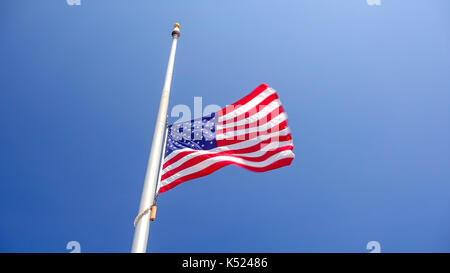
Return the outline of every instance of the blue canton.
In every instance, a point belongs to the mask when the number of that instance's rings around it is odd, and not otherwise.
[[[185,122],[175,123],[169,126],[166,145],[165,156],[166,156],[176,150],[187,148],[198,150],[209,150],[217,147],[216,140],[216,128],[218,117],[216,113],[212,113],[211,115]]]

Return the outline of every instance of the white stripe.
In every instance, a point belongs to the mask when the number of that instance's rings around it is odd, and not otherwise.
[[[222,125],[217,124],[217,129],[222,129],[237,126],[248,124],[255,122],[264,118],[270,113],[274,110],[281,106],[281,102],[278,98],[270,103],[260,111],[255,113],[249,117],[236,122],[221,124]]]
[[[269,151],[278,148],[290,145],[292,146],[293,144],[292,140],[288,140],[290,141],[284,141],[278,142],[278,141],[270,143],[262,148],[265,148],[254,152],[241,154],[233,154],[237,156],[250,157],[254,158],[262,156],[268,152]],[[163,175],[167,172],[172,170],[180,166],[184,163],[198,156],[206,154],[216,154],[219,152],[210,152],[213,150],[198,150],[193,153],[186,155],[175,162],[164,168],[161,175]],[[231,156],[233,155],[228,155]]]
[[[211,158],[203,161],[195,165],[185,169],[169,177],[161,182],[161,187],[162,187],[182,177],[195,173],[204,169],[218,162],[223,161],[230,161],[252,167],[264,167],[268,166],[277,161],[281,159],[288,158],[294,158],[295,156],[291,150],[282,151],[270,157],[264,161],[260,162],[254,162],[231,156],[220,156]]]
[[[223,122],[223,121],[240,115],[248,111],[259,104],[265,99],[276,92],[275,90],[269,87],[254,98],[245,104],[234,110],[230,112],[225,115],[218,118],[218,122]]]
[[[232,138],[239,140],[239,136],[242,136],[242,139],[245,139],[245,135],[248,134],[259,132],[265,132],[275,127],[284,121],[287,120],[287,114],[283,112],[283,113],[274,118],[268,122],[260,126],[238,130],[237,130],[216,135],[216,140],[220,140]]]
[[[259,136],[253,139],[225,146],[219,147],[209,150],[211,152],[216,152],[241,149],[253,146],[258,144],[259,143],[275,136],[285,136],[289,134],[290,132],[290,128],[286,128],[281,131],[277,132],[274,132],[270,134]],[[183,148],[185,149],[180,149],[174,151],[164,158],[164,162],[167,162],[181,152],[188,151],[192,151],[195,149],[187,148]]]

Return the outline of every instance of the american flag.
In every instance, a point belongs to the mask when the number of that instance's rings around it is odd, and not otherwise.
[[[261,84],[252,92],[237,102],[219,111],[207,116],[182,123],[175,123],[169,126],[168,131],[165,152],[158,193],[164,192],[184,182],[210,174],[227,165],[235,165],[256,172],[263,172],[290,165],[295,156],[293,152],[293,142],[287,122],[287,116],[282,107],[278,96],[275,90],[265,84]]]

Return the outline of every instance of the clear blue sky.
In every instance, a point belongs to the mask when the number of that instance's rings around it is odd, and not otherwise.
[[[171,103],[193,106],[194,96],[203,96],[203,104],[227,105],[234,102],[264,82],[277,89],[289,117],[297,157],[291,166],[266,173],[253,173],[231,165],[209,176],[185,183],[159,196],[158,220],[151,225],[149,251],[161,252],[366,252],[367,241],[379,241],[383,252],[450,251],[450,2],[446,0],[382,0],[382,6],[368,6],[365,0],[213,1],[109,1],[81,0],[81,6],[68,6],[65,1],[8,0],[0,4],[0,252],[69,252],[65,248],[68,241],[80,241],[82,252],[128,252],[130,248],[156,115],[171,42],[170,31],[174,22],[181,22],[182,32],[176,58]]]

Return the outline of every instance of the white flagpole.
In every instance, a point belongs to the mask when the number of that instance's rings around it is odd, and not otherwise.
[[[161,160],[161,152],[166,125],[167,116],[170,92],[177,42],[180,35],[179,24],[176,23],[172,32],[172,44],[163,88],[161,97],[160,104],[154,131],[153,140],[150,153],[143,187],[139,209],[139,213],[135,221],[136,225],[134,235],[131,252],[134,253],[146,253],[150,224],[150,208],[154,203],[157,178]]]
[[[156,196],[155,201],[157,197],[158,196],[158,192],[160,188],[161,176],[163,168],[164,160],[163,161],[165,154],[166,150],[166,146],[168,133],[168,123],[166,123],[166,128],[164,136],[163,146],[162,151],[162,158],[160,166],[159,173],[156,186]]]

